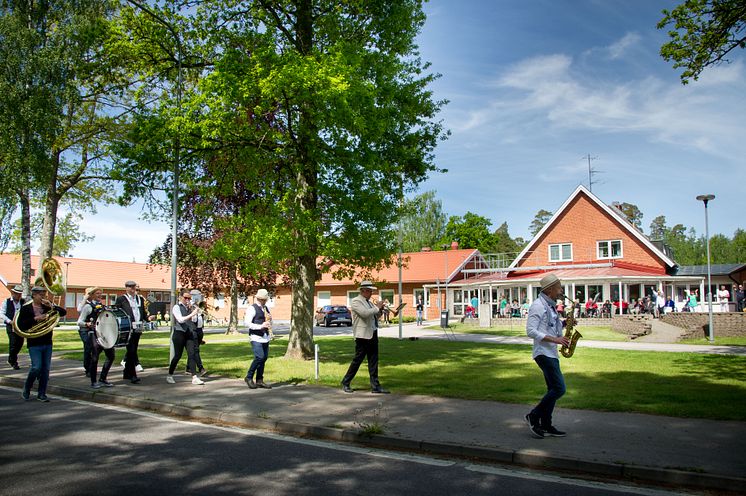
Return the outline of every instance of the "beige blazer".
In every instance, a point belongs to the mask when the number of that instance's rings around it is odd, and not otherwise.
[[[376,320],[380,313],[378,307],[364,298],[361,294],[351,300],[351,309],[353,334],[355,338],[371,339],[376,328]]]

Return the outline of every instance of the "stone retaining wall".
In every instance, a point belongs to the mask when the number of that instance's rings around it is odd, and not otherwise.
[[[652,331],[652,325],[649,321],[653,318],[648,315],[615,315],[611,320],[611,330],[617,332],[630,336],[630,339],[635,339],[642,336],[650,334]]]
[[[681,339],[708,337],[709,319],[708,313],[692,313],[685,312],[681,313],[670,313],[663,316],[661,320],[667,323],[681,328],[686,331],[682,334]],[[713,313],[713,323],[716,336],[746,336],[746,313],[741,313],[732,312],[728,313]]]

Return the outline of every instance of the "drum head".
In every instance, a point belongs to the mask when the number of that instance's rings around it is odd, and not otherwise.
[[[104,349],[108,349],[114,347],[118,339],[119,333],[119,325],[116,317],[112,311],[108,310],[104,310],[98,315],[96,323],[96,329],[97,339],[99,343]]]

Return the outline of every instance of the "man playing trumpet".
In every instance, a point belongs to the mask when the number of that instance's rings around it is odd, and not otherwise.
[[[37,400],[44,402],[49,402],[46,393],[51,365],[53,331],[50,324],[48,332],[32,337],[27,337],[27,344],[31,365],[22,393],[23,400],[29,400],[31,389],[38,378],[38,385]],[[53,314],[54,311],[59,317],[66,315],[66,310],[52,303],[46,299],[47,290],[43,287],[36,286],[32,287],[32,300],[21,307],[16,323],[19,330],[28,331],[51,320],[58,321]]]

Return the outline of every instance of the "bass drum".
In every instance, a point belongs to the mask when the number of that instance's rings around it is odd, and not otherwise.
[[[126,346],[132,329],[130,319],[124,311],[118,308],[108,308],[99,313],[96,322],[96,339],[103,349],[107,349]]]

